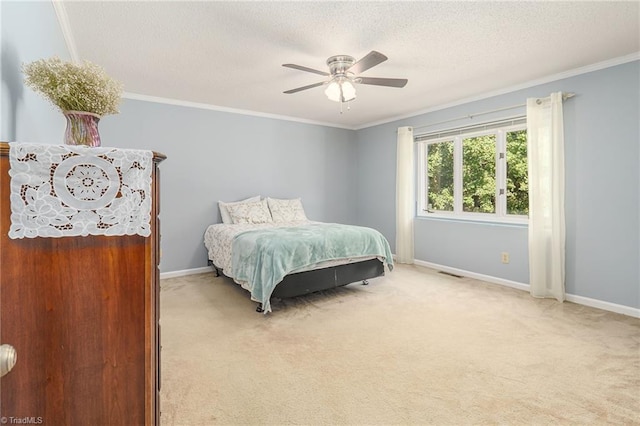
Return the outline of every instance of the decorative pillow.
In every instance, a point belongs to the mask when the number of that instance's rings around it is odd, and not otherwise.
[[[221,215],[222,220],[224,224],[232,224],[233,222],[231,217],[228,211],[228,206],[238,204],[250,202],[255,202],[260,201],[260,195],[251,197],[241,201],[235,202],[224,202],[220,201],[218,202],[219,208]]]
[[[268,205],[274,222],[304,221],[308,220],[304,211],[301,200],[300,198],[294,199],[279,199],[267,198]]]
[[[233,223],[235,224],[246,223],[262,223],[273,222],[266,200],[255,202],[241,203],[229,205],[227,207]]]

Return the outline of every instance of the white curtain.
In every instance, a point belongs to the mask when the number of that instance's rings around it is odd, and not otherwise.
[[[528,230],[529,246],[530,291],[532,296],[554,298],[562,302],[565,298],[565,226],[564,193],[565,187],[563,117],[562,105],[563,97],[562,92],[552,93],[549,98],[535,99],[527,99],[528,157],[529,191],[529,226]]]
[[[414,165],[414,151],[413,128],[409,127],[399,127],[397,133],[397,162],[396,185],[396,262],[410,264],[414,263],[414,236],[413,223],[415,214]]]

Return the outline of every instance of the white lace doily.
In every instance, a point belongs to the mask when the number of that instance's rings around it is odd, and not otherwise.
[[[8,236],[13,239],[41,237],[52,237],[98,235],[134,235],[149,236],[151,232],[151,173],[153,165],[153,155],[151,151],[79,146],[10,143],[11,211],[11,225]]]

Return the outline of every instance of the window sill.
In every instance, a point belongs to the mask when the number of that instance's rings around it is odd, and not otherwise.
[[[438,213],[425,213],[427,214],[416,215],[416,219],[422,219],[440,221],[471,223],[478,223],[492,225],[522,227],[528,227],[528,217],[507,218],[485,217],[482,215],[466,215],[462,216],[456,215],[450,215]]]

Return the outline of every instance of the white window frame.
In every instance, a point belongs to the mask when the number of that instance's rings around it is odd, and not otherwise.
[[[472,130],[461,129],[453,135],[451,130],[445,136],[435,137],[420,141],[421,135],[416,136],[417,142],[417,157],[416,198],[417,216],[421,217],[502,223],[517,224],[528,224],[528,216],[522,215],[507,214],[507,202],[506,181],[507,177],[506,140],[506,134],[515,131],[527,130],[526,123],[508,124],[488,129]],[[496,178],[495,213],[463,212],[463,191],[462,144],[463,140],[469,138],[496,134]],[[427,207],[428,194],[427,159],[427,145],[448,141],[453,141],[454,145],[454,208],[453,212],[445,211],[430,211]]]

